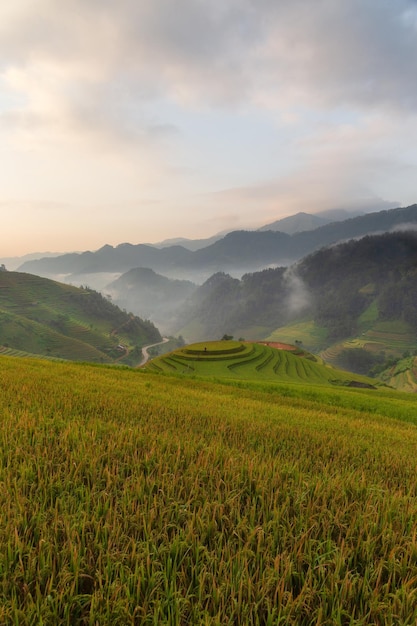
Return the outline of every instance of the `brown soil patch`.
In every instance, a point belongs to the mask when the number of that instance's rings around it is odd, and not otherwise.
[[[289,351],[294,351],[298,349],[296,346],[288,344],[277,342],[259,342],[263,344],[261,345],[266,345],[277,349]]]

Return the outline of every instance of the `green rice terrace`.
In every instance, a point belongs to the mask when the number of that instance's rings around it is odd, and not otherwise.
[[[28,274],[16,272],[0,272],[0,352],[12,355],[38,355],[46,357],[103,363],[119,363],[137,365],[142,361],[142,345],[160,341],[160,334],[153,324],[121,310],[100,294],[89,288],[79,288]]]
[[[343,355],[350,351],[365,351],[376,360],[379,358],[381,362],[387,361],[386,369],[378,372],[377,379],[387,385],[402,391],[417,392],[417,340],[416,333],[410,325],[401,320],[389,321],[381,321],[375,320],[375,308],[374,303],[360,319],[359,331],[358,335],[328,344],[326,329],[318,326],[311,321],[297,323],[279,328],[266,338],[267,342],[283,341],[304,346],[316,353],[324,362],[337,368],[355,369],[343,363]],[[391,365],[390,360],[396,362]]]
[[[185,376],[162,376],[143,369],[0,356],[0,624],[7,626],[187,626],[192,625],[219,626],[410,626],[417,623],[417,459],[417,396],[389,390],[263,380],[214,380]],[[236,342],[226,346],[222,344],[187,346],[178,362],[227,367],[252,358],[252,373],[278,363],[278,355],[257,345]],[[295,363],[325,367],[304,357],[276,350],[296,370]]]
[[[325,364],[321,359],[295,346],[279,343],[261,343],[237,341],[219,341],[192,344],[154,359],[146,365],[146,370],[151,372],[224,379],[238,379],[249,380],[299,382],[315,384],[362,385],[376,385],[375,380],[341,370]]]

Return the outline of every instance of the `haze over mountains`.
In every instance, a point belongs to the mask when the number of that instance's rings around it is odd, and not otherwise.
[[[140,311],[143,318],[152,320],[157,327],[165,330],[171,330],[176,326],[181,325],[181,320],[176,318],[177,312],[181,306],[194,292],[198,288],[195,284],[189,281],[173,279],[160,275],[148,268],[133,268],[106,286],[106,294],[123,309],[130,311]]]
[[[216,273],[194,292],[182,310],[183,327],[181,332],[190,334],[193,341],[205,337],[216,338],[220,333],[237,334],[258,338],[267,337],[276,328],[301,319],[310,320],[327,330],[322,339],[322,347],[342,338],[357,334],[360,326],[359,319],[368,307],[375,307],[368,313],[368,321],[378,321],[395,319],[408,323],[417,333],[417,232],[399,232],[368,236],[319,250],[290,267],[273,268],[245,275],[239,280],[225,273]]]
[[[149,245],[124,243],[114,247],[106,245],[95,252],[71,253],[52,258],[46,258],[24,262],[18,270],[43,276],[56,278],[77,284],[83,284],[87,275],[93,288],[103,288],[102,284],[98,285],[94,278],[103,283],[102,273],[121,274],[131,269],[140,267],[149,268],[168,277],[191,280],[200,284],[214,273],[219,271],[230,272],[236,276],[273,266],[287,266],[319,248],[347,239],[377,232],[384,232],[405,224],[417,224],[417,204],[409,207],[382,211],[323,225],[310,230],[300,230],[303,216],[295,216],[291,224],[299,223],[294,234],[274,230],[242,231],[233,231],[215,242],[196,250],[190,250],[178,245],[158,248]],[[284,224],[288,228],[289,224],[287,220]]]
[[[275,230],[234,231],[203,247],[191,250],[177,244],[159,248],[144,244],[122,244],[116,247],[106,246],[95,252],[74,253],[24,262],[20,270],[34,274],[95,287],[122,309],[151,322],[164,334],[183,336],[187,342],[221,338],[225,334],[254,339],[301,341],[309,351],[323,353],[326,359],[336,363],[346,357],[346,347],[360,350],[362,354],[351,352],[364,368],[392,356],[398,358],[407,349],[417,347],[417,232],[417,204],[406,208],[393,209],[321,225],[309,214],[298,214],[283,224],[284,229],[297,231],[292,234]],[[316,228],[303,230],[315,222]],[[185,280],[184,275],[196,280]]]
[[[194,251],[179,245],[170,245],[158,248],[152,245],[123,243],[115,247],[107,245],[95,252],[74,253],[26,261],[18,270],[78,285],[88,285],[111,297],[118,306],[155,323],[162,333],[184,332],[186,339],[202,339],[207,332],[211,335],[240,328],[258,337],[265,332],[271,332],[276,321],[265,323],[270,306],[264,296],[259,303],[254,295],[249,298],[253,300],[251,321],[244,319],[245,307],[240,310],[241,322],[225,312],[221,304],[221,319],[217,325],[218,312],[213,311],[208,327],[203,321],[211,307],[211,303],[201,309],[201,320],[197,323],[197,311],[192,322],[189,313],[195,309],[195,298],[200,303],[205,301],[207,288],[221,279],[212,277],[220,273],[229,276],[224,302],[230,302],[230,293],[235,293],[235,281],[249,274],[255,274],[250,285],[265,281],[265,274],[255,275],[266,268],[287,268],[316,250],[354,238],[360,238],[370,234],[405,228],[417,228],[417,206],[379,211],[321,225],[322,221],[331,218],[300,213],[255,231],[233,231],[202,247],[201,239]],[[290,318],[282,311],[283,299],[277,296],[275,312],[281,311],[286,324]],[[299,296],[292,288],[293,306]],[[336,215],[340,218],[345,214],[339,210]],[[234,311],[237,304],[229,304]],[[244,290],[248,288],[246,277]],[[274,230],[281,225],[282,231]],[[287,276],[283,269],[280,274]],[[271,290],[277,291],[276,284]]]

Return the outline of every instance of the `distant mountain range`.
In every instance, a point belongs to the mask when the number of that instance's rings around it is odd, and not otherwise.
[[[244,231],[236,231],[229,233],[215,242],[196,250],[191,250],[179,245],[158,248],[144,244],[135,245],[127,243],[114,247],[107,245],[95,252],[74,253],[61,255],[54,258],[44,258],[25,262],[18,270],[42,276],[55,277],[82,284],[83,275],[89,275],[90,279],[96,274],[108,272],[121,274],[135,268],[148,268],[169,277],[193,280],[201,283],[212,274],[219,271],[241,274],[273,266],[287,266],[317,249],[348,239],[362,237],[368,234],[387,231],[412,225],[417,228],[417,204],[409,207],[381,211],[319,226],[317,221],[308,215],[310,225],[315,221],[315,228],[292,234],[285,232],[272,230]],[[293,218],[292,222],[284,220],[283,227],[299,230],[303,215]]]

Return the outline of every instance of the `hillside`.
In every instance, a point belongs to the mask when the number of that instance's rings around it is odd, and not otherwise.
[[[241,280],[224,273],[215,274],[196,290],[189,300],[181,309],[178,316],[182,324],[175,330],[186,337],[187,341],[214,340],[228,334],[237,337],[242,336],[252,339],[262,339],[277,326],[278,319],[284,322],[288,319],[288,308],[287,304],[291,291],[285,267],[244,275]]]
[[[415,528],[417,513],[416,495],[417,396],[398,392],[295,384],[247,383],[225,384],[148,374],[138,370],[0,357],[0,438],[2,531],[0,535],[1,588],[0,621],[4,625],[167,624],[284,624],[300,626],[315,624],[416,624],[415,581],[417,576]]]
[[[374,381],[329,366],[313,355],[302,350],[296,346],[280,344],[271,344],[224,340],[215,342],[205,342],[186,346],[152,360],[146,366],[146,370],[151,372],[203,377],[211,377],[217,380],[245,380],[298,383],[322,385],[342,385],[354,387],[374,387]]]
[[[175,280],[162,276],[147,268],[135,268],[127,272],[107,285],[105,290],[111,297],[113,302],[123,309],[136,312],[142,317],[152,320],[166,334],[179,323],[175,319],[178,308],[196,290],[196,285],[189,281]]]
[[[246,275],[239,280],[225,274],[216,274],[197,290],[182,311],[182,326],[177,330],[189,341],[220,338],[225,333],[237,337],[293,342],[300,339],[308,350],[315,352],[322,350],[325,359],[346,368],[346,363],[339,362],[333,346],[341,344],[342,348],[355,348],[368,350],[376,359],[386,356],[400,356],[406,349],[417,349],[417,236],[415,232],[405,233],[400,232],[366,237],[323,249],[309,256],[290,268],[277,268]],[[354,340],[354,344],[346,344],[347,340]],[[369,370],[377,361],[369,363]]]
[[[162,340],[160,334],[153,324],[121,310],[97,292],[87,288],[78,288],[28,274],[13,272],[0,272],[0,344],[3,352],[22,352],[72,360],[79,360],[110,363],[115,362],[136,364],[141,362],[141,346]]]
[[[265,231],[269,230],[283,232],[292,235],[299,232],[310,231],[335,221],[330,218],[326,218],[318,215],[310,214],[303,212],[296,213],[298,214],[277,220],[258,229],[260,231]]]
[[[417,204],[409,207],[382,211],[328,224],[311,230],[290,235],[282,232],[264,231],[235,231],[208,246],[194,251],[188,250],[181,246],[169,246],[160,249],[142,244],[122,244],[116,247],[105,245],[98,251],[62,255],[53,259],[45,258],[24,263],[19,270],[53,278],[55,275],[66,276],[65,280],[72,281],[71,276],[76,275],[78,281],[82,280],[82,274],[88,274],[92,285],[94,273],[112,272],[123,273],[133,268],[145,267],[172,278],[186,278],[200,283],[218,271],[239,273],[252,272],[271,266],[291,264],[317,249],[348,239],[359,237],[372,233],[386,231],[406,225],[417,224]]]

